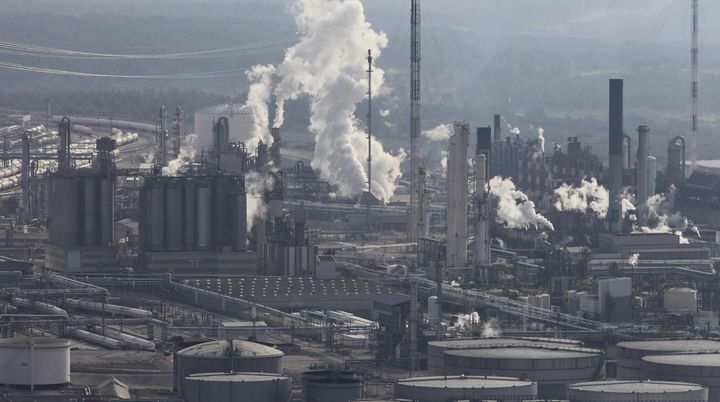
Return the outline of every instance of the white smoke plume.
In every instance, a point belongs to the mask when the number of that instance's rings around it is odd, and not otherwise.
[[[550,221],[535,210],[535,205],[533,201],[529,200],[528,196],[516,188],[513,182],[509,179],[504,179],[498,176],[490,180],[489,186],[490,194],[498,198],[497,216],[508,228],[527,229],[531,227],[538,228],[542,226],[550,230],[554,230],[554,227]]]
[[[247,100],[245,106],[251,109],[253,120],[253,131],[251,136],[245,145],[251,153],[256,151],[259,140],[268,145],[272,145],[273,139],[270,133],[269,126],[269,112],[268,103],[272,94],[273,75],[275,74],[275,67],[271,65],[257,65],[250,70],[246,71],[246,75],[252,83],[249,88]]]
[[[245,175],[245,179],[247,203],[247,231],[250,232],[255,222],[259,221],[266,216],[268,211],[266,203],[264,201],[264,194],[265,186],[269,184],[265,180],[271,180],[271,176],[267,175],[262,175],[256,172],[250,172]]]
[[[639,260],[640,255],[639,253],[635,253],[628,258],[628,264],[632,267],[637,267]]]
[[[422,136],[427,139],[420,148],[420,156],[425,167],[431,170],[435,170],[445,172],[447,168],[447,160],[448,156],[447,147],[447,142],[454,132],[453,124],[440,124],[434,128],[422,131]]]
[[[581,182],[576,188],[565,183],[553,192],[556,198],[555,208],[560,211],[577,211],[581,212],[592,211],[601,219],[606,218],[609,204],[609,193],[607,189],[598,183],[596,178],[591,178],[589,181],[584,179]]]
[[[286,51],[284,61],[276,68],[275,72],[279,80],[274,90],[277,103],[274,127],[283,126],[285,102],[306,94],[310,101],[310,130],[315,136],[316,146],[312,166],[320,171],[322,177],[331,183],[339,186],[341,193],[350,195],[359,194],[365,189],[367,180],[366,161],[368,155],[366,133],[358,128],[359,124],[355,116],[357,104],[365,99],[368,86],[366,70],[367,66],[363,60],[369,48],[376,59],[381,56],[381,52],[387,45],[386,34],[376,32],[366,20],[361,0],[291,0],[289,9],[302,36],[297,44]],[[389,199],[395,191],[397,179],[401,176],[400,166],[405,156],[403,151],[396,155],[386,152],[379,140],[372,138],[373,172],[372,193],[380,198]],[[374,66],[373,89],[379,95],[383,94],[384,70]]]
[[[176,159],[169,161],[167,165],[162,168],[162,176],[176,176],[181,168],[188,163],[195,161],[196,152],[195,145],[197,138],[197,134],[189,134],[184,137],[181,145],[179,149],[179,153]]]
[[[673,212],[677,189],[672,185],[666,194],[657,194],[649,198],[647,202],[648,225],[638,229],[642,232],[649,233],[673,233],[679,236],[681,243],[689,243],[689,240],[683,236],[683,231],[689,229],[694,231],[699,235],[697,227],[679,212]]]
[[[538,140],[539,146],[543,154],[545,151],[545,142],[544,131],[545,131],[542,127],[538,127],[537,132],[538,136]]]
[[[455,322],[454,327],[456,330],[463,331],[472,329],[473,326],[478,325],[481,321],[478,312],[473,312],[470,314],[462,314],[457,317],[457,321]]]
[[[482,337],[488,338],[499,337],[503,334],[499,323],[496,318],[491,318],[490,320],[486,321],[483,325],[482,333]]]

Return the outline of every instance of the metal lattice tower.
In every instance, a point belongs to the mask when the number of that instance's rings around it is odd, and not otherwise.
[[[692,165],[695,169],[697,162],[697,146],[698,124],[698,107],[699,85],[699,0],[691,0],[692,8],[692,18],[691,22],[692,26],[691,63],[692,67],[692,134],[691,138],[692,158]]]
[[[421,87],[420,69],[421,65],[421,23],[420,0],[411,0],[411,84],[410,88],[411,104],[410,132],[411,140],[411,178],[410,201],[410,217],[408,235],[408,240],[412,242],[417,241],[421,234],[421,229],[419,225],[418,196],[418,171],[419,167],[418,154],[418,143],[421,132],[420,109]]]

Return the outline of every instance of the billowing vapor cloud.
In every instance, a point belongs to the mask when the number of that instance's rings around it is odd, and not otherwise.
[[[189,134],[184,137],[179,150],[179,153],[177,158],[168,162],[167,166],[162,168],[162,176],[176,176],[181,168],[186,164],[194,161],[196,154],[195,143],[197,139],[197,134]]]
[[[369,48],[376,59],[380,57],[382,49],[387,46],[387,36],[373,30],[365,18],[363,6],[360,0],[291,0],[289,8],[303,37],[296,45],[286,51],[285,60],[274,70],[279,80],[273,92],[277,101],[274,127],[281,127],[284,122],[284,102],[306,95],[310,100],[310,130],[315,136],[316,146],[312,166],[320,171],[323,178],[339,186],[341,193],[351,195],[361,193],[367,186],[366,160],[368,156],[366,133],[358,128],[359,123],[355,117],[356,105],[365,99],[368,86],[366,69],[367,65],[362,62]],[[377,197],[389,199],[395,191],[397,179],[401,176],[400,165],[404,158],[404,153],[393,155],[385,151],[381,143],[373,137],[372,142],[373,173],[372,191]],[[384,70],[374,66],[373,83],[374,93],[383,94]]]
[[[269,112],[268,103],[272,94],[273,75],[275,74],[275,67],[271,65],[256,65],[245,74],[252,83],[249,88],[247,100],[245,106],[250,108],[253,118],[253,131],[251,137],[245,144],[250,152],[255,152],[259,141],[271,145],[273,140],[269,130]]]
[[[422,135],[424,137],[431,141],[447,141],[453,134],[453,124],[440,124],[434,128],[426,130],[423,130]]]
[[[596,178],[592,178],[588,181],[583,179],[578,187],[569,186],[568,184],[564,184],[555,190],[554,194],[556,198],[555,204],[555,208],[560,211],[572,211],[587,212],[588,210],[594,212],[598,217],[602,219],[606,217],[608,211],[609,201],[609,193],[607,189],[598,183]]]
[[[504,179],[498,176],[491,179],[489,184],[490,194],[498,198],[497,217],[506,224],[509,228],[526,229],[533,227],[538,228],[542,226],[550,230],[554,230],[554,227],[550,221],[536,211],[534,202],[529,199],[526,194],[516,188],[513,182],[509,179]]]
[[[649,198],[647,202],[648,224],[647,226],[639,228],[640,231],[648,233],[674,233],[681,237],[681,243],[687,243],[690,241],[683,237],[683,231],[687,229],[693,230],[699,235],[698,229],[688,219],[678,212],[673,212],[677,189],[672,185],[666,194],[657,194]]]
[[[262,175],[256,172],[252,172],[245,175],[245,180],[247,199],[247,216],[246,220],[248,233],[250,232],[255,223],[259,221],[267,215],[267,206],[264,201],[264,192],[266,183],[265,183],[264,178],[270,179],[271,176]]]
[[[541,127],[540,126],[537,130],[538,138],[538,143],[540,148],[543,153],[545,152],[545,141],[544,132],[545,130]]]
[[[422,131],[422,135],[427,141],[423,142],[420,151],[420,157],[425,167],[431,170],[446,171],[447,167],[447,159],[448,155],[447,148],[447,142],[454,132],[453,124],[440,124],[434,128]]]
[[[639,253],[635,253],[628,258],[628,264],[632,266],[633,267],[637,267],[639,260],[640,255]]]

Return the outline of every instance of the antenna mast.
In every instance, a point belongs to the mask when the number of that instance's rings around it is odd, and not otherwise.
[[[421,63],[421,32],[420,28],[421,24],[420,0],[411,0],[411,89],[410,93],[411,99],[411,115],[410,122],[411,152],[410,156],[411,162],[410,215],[408,237],[409,241],[414,242],[418,240],[421,234],[421,228],[419,227],[418,194],[418,171],[419,165],[418,156],[418,142],[421,131],[420,112],[421,84],[420,71]]]

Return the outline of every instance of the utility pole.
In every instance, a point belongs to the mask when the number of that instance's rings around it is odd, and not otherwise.
[[[420,75],[421,47],[421,31],[420,27],[421,21],[420,4],[420,0],[411,0],[411,83],[410,87],[411,107],[410,127],[411,147],[411,170],[410,209],[410,217],[408,235],[409,242],[417,242],[421,234],[419,224],[417,200],[418,194],[418,171],[419,165],[418,156],[418,143],[421,132],[420,113],[421,81]]]
[[[698,107],[699,85],[699,0],[691,0],[692,8],[692,18],[691,22],[692,38],[691,58],[692,72],[692,134],[691,138],[692,148],[692,166],[695,170],[697,163],[697,147],[698,125]]]
[[[372,226],[371,221],[371,210],[372,188],[372,74],[373,70],[372,67],[373,57],[370,49],[368,49],[368,54],[367,58],[368,64],[368,93],[367,91],[368,99],[367,126],[368,152],[367,165],[368,191],[366,202],[367,212],[367,228],[369,232]]]

